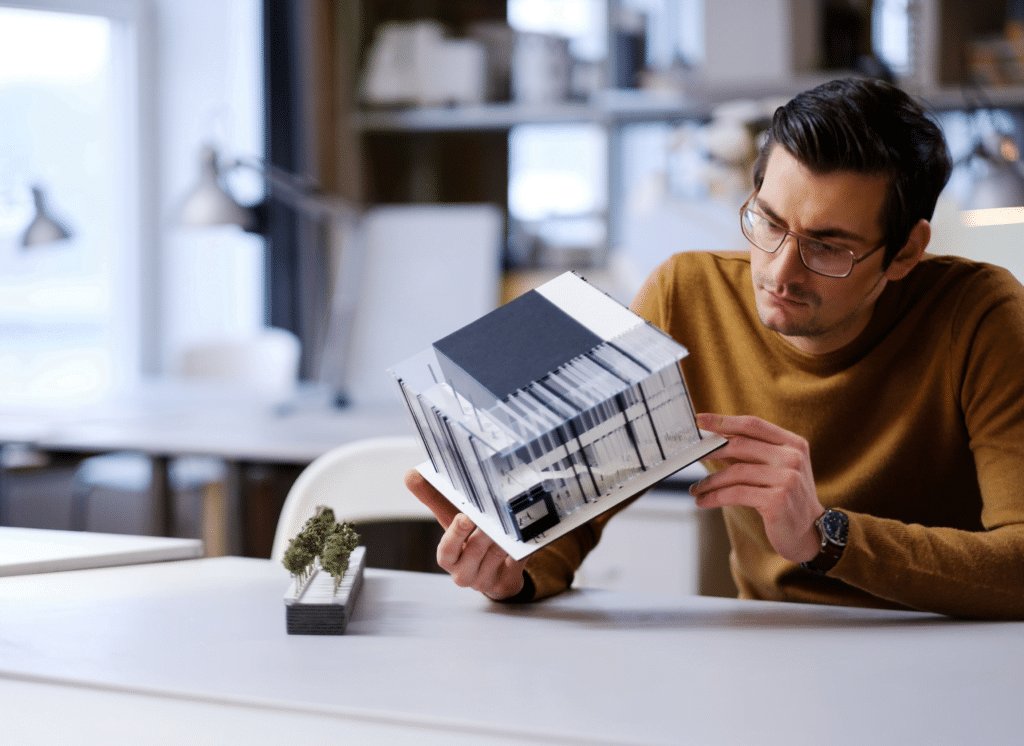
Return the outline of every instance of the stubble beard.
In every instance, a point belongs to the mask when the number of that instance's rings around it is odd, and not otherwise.
[[[764,327],[787,337],[804,337],[813,338],[828,333],[828,329],[823,328],[817,318],[817,312],[821,305],[821,298],[816,293],[805,291],[797,285],[785,286],[786,298],[805,304],[810,315],[803,321],[796,320],[792,321],[775,322],[770,320],[771,313],[756,302],[759,319]],[[762,276],[754,277],[754,287],[761,292],[771,292],[767,289],[776,286],[769,278]]]
[[[818,317],[818,312],[822,304],[822,298],[815,293],[803,290],[799,285],[785,285],[786,297],[807,305],[809,312],[804,321],[773,322],[769,320],[769,312],[756,303],[756,291],[769,292],[767,288],[775,287],[774,283],[763,274],[754,278],[755,296],[755,303],[760,321],[765,328],[776,332],[784,337],[813,339],[827,336],[844,328],[854,320],[869,301],[876,296],[876,291],[885,278],[882,274],[862,301],[852,308],[844,317],[824,326]]]

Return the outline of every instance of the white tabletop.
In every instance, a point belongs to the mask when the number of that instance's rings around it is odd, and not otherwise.
[[[286,401],[271,400],[218,382],[179,380],[152,380],[111,400],[66,409],[37,407],[0,408],[0,443],[23,443],[41,451],[82,453],[132,451],[149,455],[154,461],[154,522],[159,533],[175,534],[173,494],[167,483],[169,458],[190,455],[213,456],[226,460],[228,467],[224,493],[224,535],[207,536],[207,545],[213,552],[242,553],[241,518],[246,497],[242,468],[247,464],[303,466],[337,446],[364,438],[414,434],[413,426],[396,393],[394,405],[354,406],[342,409],[332,406],[320,391],[303,389]]]
[[[235,723],[246,744],[282,743],[280,727],[303,735],[326,727],[320,740],[378,743],[822,744],[1010,743],[1019,741],[1020,692],[1024,689],[1024,623],[962,623],[926,614],[750,602],[701,597],[677,598],[576,590],[549,601],[517,608],[495,604],[441,576],[369,570],[346,635],[338,637],[287,636],[282,596],[289,579],[283,568],[264,560],[221,558],[0,579],[0,694],[26,705],[5,718],[5,733],[31,732],[32,720],[56,709],[94,713],[89,723],[116,722],[119,729],[153,732],[152,744],[190,736],[190,742],[212,742]],[[90,743],[102,733],[84,723],[70,743]]]
[[[357,406],[341,409],[331,406],[319,395],[298,396],[285,402],[258,397],[208,382],[154,381],[118,398],[70,409],[46,408],[6,408],[0,411],[0,442],[26,443],[47,451],[137,451],[159,456],[210,455],[238,461],[300,464],[309,462],[336,445],[362,438],[415,432],[397,396],[393,405]]]
[[[197,558],[203,556],[203,544],[201,540],[24,528],[0,527],[0,576],[19,575]]]

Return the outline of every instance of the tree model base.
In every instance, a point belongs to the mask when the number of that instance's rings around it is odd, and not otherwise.
[[[303,580],[295,579],[284,598],[286,610],[286,626],[288,634],[303,635],[344,635],[361,587],[365,565],[365,547],[359,545],[350,555],[348,568],[339,583],[329,574],[321,569],[318,562],[309,576]]]

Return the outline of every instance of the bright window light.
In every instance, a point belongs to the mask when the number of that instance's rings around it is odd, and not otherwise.
[[[94,400],[110,392],[118,375],[115,364],[120,320],[115,300],[125,258],[125,227],[130,221],[125,213],[122,126],[123,109],[115,86],[114,21],[101,17],[0,7],[0,136],[0,325],[0,404],[59,405]],[[72,230],[72,239],[48,245],[21,247],[21,235],[33,215],[31,186],[43,186],[51,211]]]
[[[509,0],[507,7],[508,24],[517,30],[547,33],[557,33],[569,37],[582,35],[587,32],[592,22],[591,16],[598,10],[598,4],[590,0]]]
[[[607,17],[603,0],[508,0],[506,10],[507,22],[515,31],[551,34],[566,37],[570,40],[570,50],[577,59],[593,61],[603,58],[606,54],[606,39]]]
[[[605,210],[607,203],[604,175],[606,166],[606,135],[600,127],[589,125],[529,125],[514,128],[509,137],[510,176],[509,193],[509,211],[513,218],[529,221],[558,216],[575,216],[592,214]]]
[[[107,19],[80,15],[17,9],[0,9],[0,83],[9,85],[17,83],[67,83],[74,80],[88,81],[101,76],[109,64],[110,44],[110,24]]]
[[[910,52],[910,33],[909,0],[876,0],[873,7],[872,32],[874,48],[877,54],[890,68],[896,75],[903,75],[909,72],[911,67]]]

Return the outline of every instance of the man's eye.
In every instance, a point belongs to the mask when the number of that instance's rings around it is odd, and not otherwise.
[[[829,244],[816,241],[805,241],[804,246],[805,250],[822,256],[839,255],[847,252]]]

